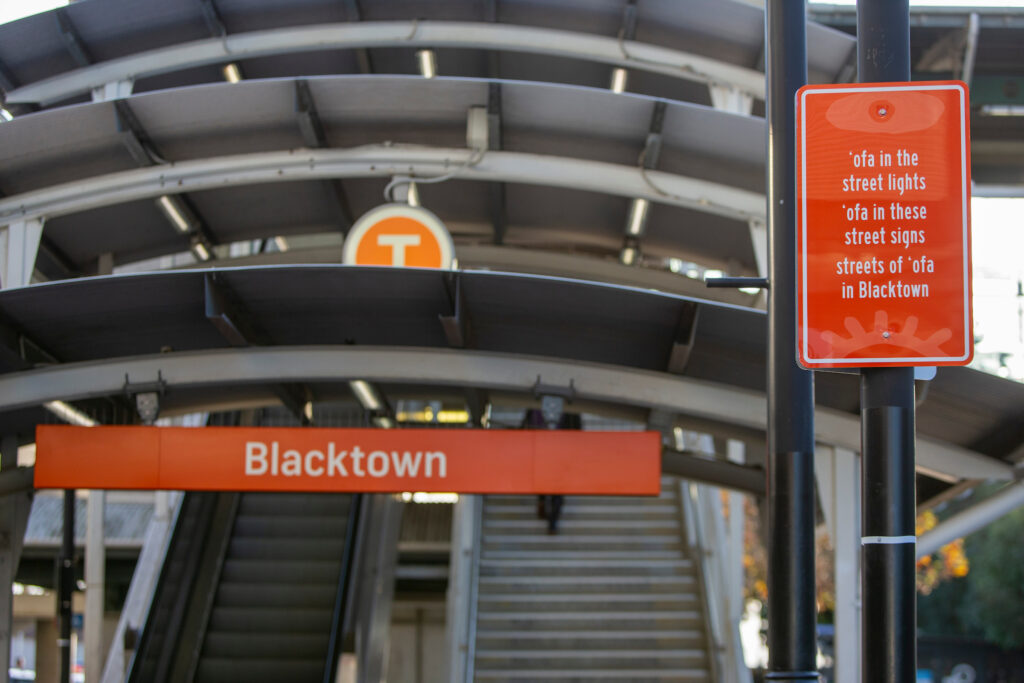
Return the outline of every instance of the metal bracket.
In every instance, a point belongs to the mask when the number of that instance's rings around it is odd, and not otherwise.
[[[576,398],[576,392],[573,380],[570,380],[568,387],[563,386],[543,384],[539,374],[532,388],[534,398],[541,399],[545,396],[553,396],[565,398],[570,404]]]
[[[453,274],[446,283],[451,300],[451,280],[454,280],[454,289],[453,314],[449,316],[442,315],[438,316],[449,345],[454,348],[466,348],[472,346],[472,333],[469,316],[466,308],[462,286],[462,279]]]
[[[156,393],[162,396],[166,393],[168,383],[162,377],[162,371],[158,371],[158,377],[155,381],[136,383],[131,383],[128,373],[125,374],[125,381],[123,387],[123,391],[126,397],[130,399],[140,393]]]

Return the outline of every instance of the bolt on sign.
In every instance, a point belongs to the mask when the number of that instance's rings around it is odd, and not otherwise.
[[[427,209],[397,203],[379,206],[366,213],[354,223],[343,245],[343,263],[354,265],[404,266],[447,269],[451,267],[454,254],[454,246],[450,235],[439,218]]]
[[[35,488],[81,488],[92,489],[357,492],[395,493],[408,491],[474,493],[656,495],[660,492],[661,442],[658,432],[583,432],[579,431],[289,428],[95,426],[40,425],[37,429]]]
[[[806,368],[967,365],[973,356],[971,293],[969,108],[967,85],[958,81],[804,86],[798,91],[796,105],[797,144],[798,360]]]

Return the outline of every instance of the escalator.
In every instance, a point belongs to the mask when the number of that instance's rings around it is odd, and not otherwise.
[[[217,683],[243,680],[255,683],[287,680],[293,683],[334,681],[336,663],[346,636],[345,617],[358,524],[359,496],[346,494],[226,493],[187,493],[182,506],[146,624],[126,679],[130,683]]]

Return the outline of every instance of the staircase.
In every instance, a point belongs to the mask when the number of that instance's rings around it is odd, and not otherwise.
[[[535,496],[488,496],[484,500],[479,573],[474,674],[475,681],[589,681],[597,679],[623,681],[712,681],[698,570],[686,551],[677,480],[665,477],[660,497],[566,497],[557,535],[548,535],[545,521],[538,519]]]
[[[282,681],[320,683],[324,676],[352,496],[333,494],[284,494],[242,493],[224,560],[194,679],[195,683],[216,683],[242,681],[253,683]]]

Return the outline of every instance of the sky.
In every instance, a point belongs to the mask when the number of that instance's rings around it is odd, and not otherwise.
[[[1021,256],[1024,252],[1024,199],[989,199],[975,198],[972,203],[972,244],[973,254],[976,332],[980,338],[976,351],[981,356],[987,353],[1011,352],[1002,371],[1024,382],[1024,297],[1018,295],[1020,283],[1024,282],[1024,265]],[[0,23],[69,4],[67,0],[0,0]],[[911,0],[911,6],[1024,7],[1024,0],[925,0]],[[853,5],[856,0],[835,0],[824,4]],[[995,366],[986,368],[991,371],[1000,370]],[[981,357],[979,363],[992,361]]]

